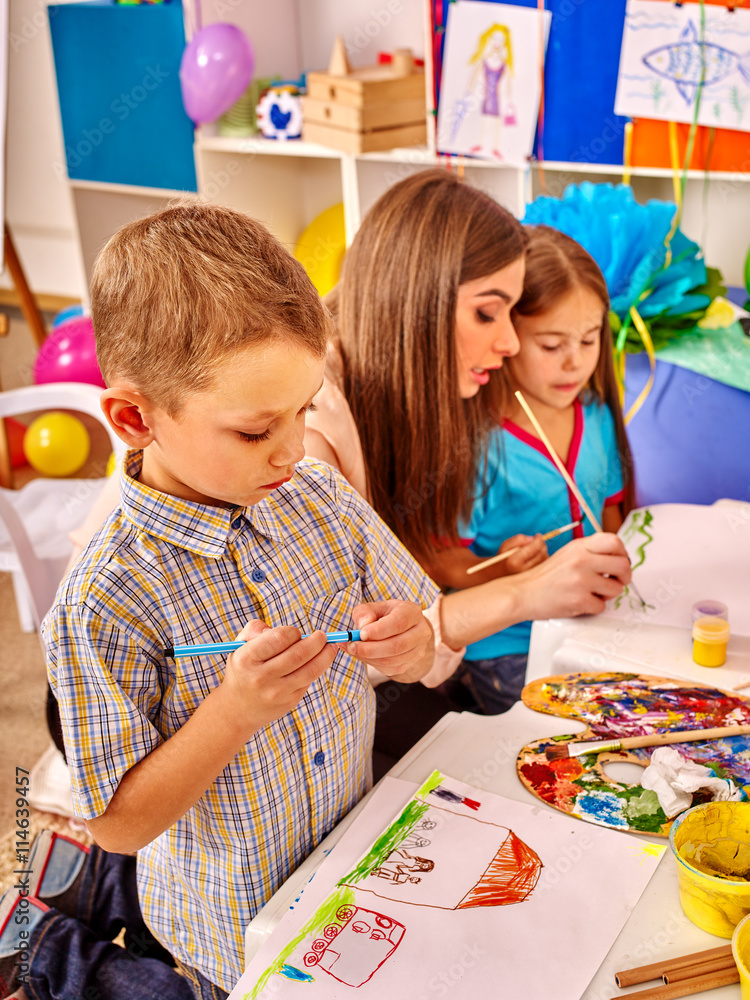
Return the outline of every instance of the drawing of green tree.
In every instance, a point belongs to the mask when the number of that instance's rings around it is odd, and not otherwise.
[[[717,101],[713,106],[713,114],[716,120],[720,122],[721,116],[721,106]]]

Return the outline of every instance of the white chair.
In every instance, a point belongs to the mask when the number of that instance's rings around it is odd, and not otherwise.
[[[104,485],[105,479],[36,478],[18,490],[0,489],[0,571],[12,572],[22,631],[34,631],[52,605],[56,590],[72,553],[72,544],[67,534],[82,523]],[[107,430],[117,462],[126,448],[106,422],[99,405],[100,388],[82,383],[53,383],[0,392],[0,418],[25,413],[65,409],[78,411],[96,417]]]

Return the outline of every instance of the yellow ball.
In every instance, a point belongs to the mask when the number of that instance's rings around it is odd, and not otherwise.
[[[50,412],[35,419],[29,426],[24,437],[24,451],[29,462],[34,469],[43,475],[53,477],[61,477],[70,476],[80,469],[88,457],[90,446],[89,436],[83,424],[76,418],[66,413],[58,412]]]
[[[320,213],[310,224],[301,235],[294,252],[296,259],[301,262],[312,282],[320,295],[324,296],[337,284],[346,247],[343,203],[339,203]]]
[[[111,476],[115,468],[116,462],[115,458],[115,454],[116,453],[112,452],[109,457],[106,468],[106,475],[107,477]]]

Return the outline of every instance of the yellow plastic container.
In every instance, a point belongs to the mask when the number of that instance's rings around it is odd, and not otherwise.
[[[710,802],[690,808],[674,821],[670,831],[670,846],[677,864],[681,908],[692,922],[705,931],[726,938],[731,938],[735,927],[750,911],[750,802]]]
[[[732,951],[734,960],[740,976],[741,994],[742,1000],[750,1000],[750,914],[736,926],[732,939]]]
[[[727,621],[719,617],[699,617],[693,624],[692,630],[693,644],[693,659],[697,664],[707,667],[717,667],[725,664],[727,646],[730,635],[730,628]]]

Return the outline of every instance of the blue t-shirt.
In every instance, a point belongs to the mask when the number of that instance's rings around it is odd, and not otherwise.
[[[490,438],[485,488],[474,505],[466,533],[472,551],[483,558],[495,555],[503,541],[516,534],[543,534],[583,516],[579,503],[568,487],[542,442],[507,419]],[[597,518],[605,506],[621,502],[624,495],[622,471],[612,414],[607,406],[598,402],[583,405],[576,399],[574,430],[566,467]],[[468,646],[465,658],[469,660],[488,659],[511,654],[528,652],[532,622],[526,620]],[[595,533],[587,517],[583,525],[549,540],[547,546],[550,554],[576,537]]]

